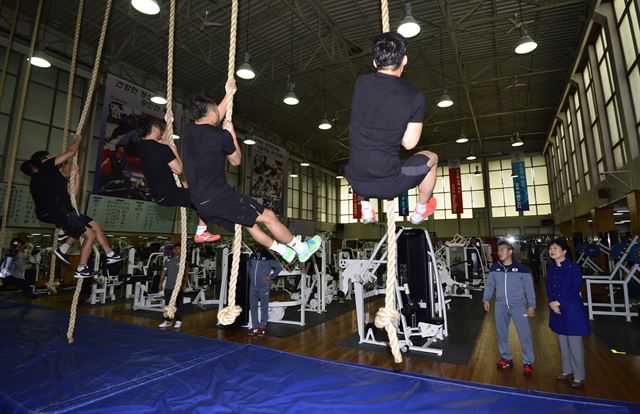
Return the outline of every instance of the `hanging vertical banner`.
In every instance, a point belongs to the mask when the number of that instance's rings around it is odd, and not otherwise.
[[[352,192],[352,215],[354,219],[361,219],[362,217],[362,213],[361,198],[354,192]]]
[[[136,130],[136,126],[140,117],[147,116],[163,120],[166,110],[166,106],[153,103],[150,98],[155,95],[151,91],[112,75],[108,73],[105,84],[105,93],[101,121],[100,138],[96,163],[93,190],[93,194],[140,200],[152,200],[151,194],[142,170],[137,151],[137,145],[142,138]],[[175,133],[179,135],[182,128],[182,105],[174,102],[173,107]]]
[[[517,211],[529,211],[529,204],[525,161],[521,159],[514,159],[512,162],[512,171],[516,176],[513,177],[515,201]]]
[[[286,150],[266,141],[253,137],[256,143],[252,148],[251,166],[252,170],[250,188],[250,196],[254,198],[266,208],[271,209],[278,216],[282,218],[285,213],[284,204],[285,170]]]
[[[405,216],[405,217],[409,215],[409,197],[408,192],[405,192],[398,197],[399,205],[399,216]]]
[[[461,184],[460,163],[458,159],[449,161],[449,177],[451,200],[451,209],[452,213],[457,214],[463,214],[463,209],[462,188]]]

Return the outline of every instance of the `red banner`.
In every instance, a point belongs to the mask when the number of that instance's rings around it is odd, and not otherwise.
[[[362,217],[362,213],[361,198],[354,192],[352,192],[352,214],[354,219],[361,219]]]
[[[450,185],[451,201],[452,213],[457,214],[463,214],[463,203],[462,194],[461,177],[460,170],[459,166],[455,167],[449,167],[449,179]]]

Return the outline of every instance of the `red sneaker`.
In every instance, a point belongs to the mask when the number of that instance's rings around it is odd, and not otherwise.
[[[533,375],[533,371],[532,364],[523,364],[523,374],[526,376],[531,376]]]
[[[257,337],[262,337],[266,334],[265,329],[261,328],[257,328],[257,330],[254,336]]]
[[[217,234],[212,234],[207,231],[206,231],[200,235],[196,234],[195,236],[194,234],[194,242],[198,243],[213,242],[219,240],[221,236]]]
[[[436,208],[436,200],[433,196],[428,200],[425,211],[421,213],[414,209],[413,213],[411,214],[410,219],[413,224],[419,224],[423,221],[429,216],[435,212]]]
[[[503,368],[501,369],[507,368],[512,366],[513,362],[511,359],[508,360],[504,358],[501,358],[496,365],[497,365],[498,368]]]

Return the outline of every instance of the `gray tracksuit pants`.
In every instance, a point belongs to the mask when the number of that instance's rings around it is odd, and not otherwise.
[[[529,325],[529,319],[527,316],[527,305],[513,305],[507,308],[506,304],[500,304],[496,303],[495,308],[495,316],[497,332],[498,336],[499,348],[502,358],[511,360],[512,356],[509,350],[509,328],[510,320],[513,320],[519,337],[523,355],[523,363],[533,363],[535,359],[533,349],[532,338]]]
[[[266,329],[268,320],[269,298],[269,286],[264,287],[260,286],[251,286],[250,291],[250,311],[252,328],[259,328]],[[258,318],[258,302],[260,302],[260,318]]]

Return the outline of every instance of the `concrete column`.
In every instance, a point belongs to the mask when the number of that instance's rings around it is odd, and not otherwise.
[[[627,195],[627,203],[629,211],[630,225],[630,229],[632,234],[636,235],[640,234],[640,191],[633,191]]]
[[[591,210],[592,219],[593,221],[592,225],[594,233],[604,233],[615,230],[615,220],[613,214],[614,212],[612,207],[604,207],[602,208],[595,208]]]

